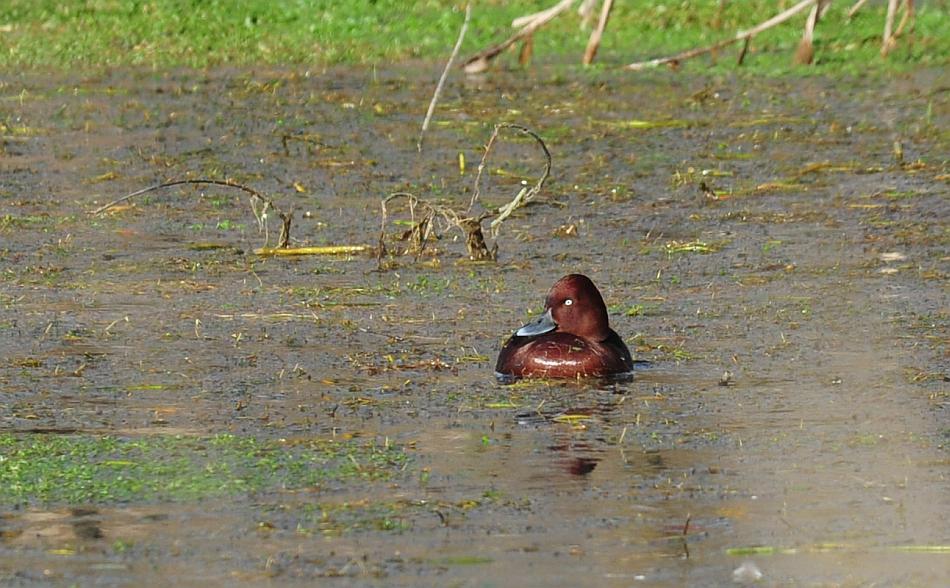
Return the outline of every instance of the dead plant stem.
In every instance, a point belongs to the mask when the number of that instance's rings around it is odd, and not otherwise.
[[[464,39],[469,23],[471,15],[471,1],[466,6],[464,20],[462,25],[456,42],[439,80],[428,108],[417,143],[417,150],[421,153],[424,137],[432,118],[437,103],[440,97],[449,72],[458,54]]]
[[[768,29],[783,23],[816,3],[819,0],[803,0],[797,4],[773,17],[748,30],[738,32],[733,38],[725,39],[707,47],[696,48],[670,56],[646,61],[631,63],[625,67],[629,70],[637,71],[666,64],[678,63],[687,59],[712,52],[734,43],[747,40]]]

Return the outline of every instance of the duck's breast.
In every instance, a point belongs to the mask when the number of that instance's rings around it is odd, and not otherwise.
[[[633,367],[627,351],[626,356],[612,347],[565,333],[550,333],[536,337],[512,337],[506,344],[500,353],[496,369],[498,373],[516,376],[528,376],[558,378],[571,378],[604,375],[628,371]]]

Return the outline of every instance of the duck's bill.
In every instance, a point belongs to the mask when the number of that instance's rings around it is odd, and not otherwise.
[[[550,307],[541,315],[526,324],[516,332],[516,336],[536,336],[553,330],[558,326],[552,316]]]

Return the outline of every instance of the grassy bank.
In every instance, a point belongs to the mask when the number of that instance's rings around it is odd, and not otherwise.
[[[275,2],[264,0],[8,0],[0,4],[0,68],[93,68],[106,66],[203,67],[264,64],[318,66],[341,64],[382,64],[412,59],[443,60],[451,49],[461,23],[463,1],[431,0],[408,2],[397,0],[290,0]],[[628,0],[616,3],[599,56],[601,65],[618,65],[710,43],[767,19],[789,1],[759,0],[728,2],[720,15],[717,0],[659,3]],[[919,1],[915,29],[885,61],[878,55],[884,19],[883,3],[872,3],[849,21],[845,16],[852,2],[836,1],[816,32],[816,71],[853,73],[945,64],[950,54],[950,4],[945,0]],[[549,6],[551,0],[519,1],[484,0],[476,3],[471,26],[462,53],[470,54],[509,35],[512,18]],[[789,71],[805,16],[758,35],[743,68],[748,71],[769,73]],[[534,55],[540,60],[578,62],[590,30],[578,28],[579,18],[572,11],[536,34]],[[735,69],[735,49],[730,49],[713,65],[706,56],[688,63],[687,68]],[[509,65],[516,62],[512,55],[500,60]]]

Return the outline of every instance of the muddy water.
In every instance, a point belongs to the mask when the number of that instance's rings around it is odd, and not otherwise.
[[[412,462],[395,480],[179,502],[23,505],[0,514],[0,579],[4,584],[235,585],[333,583],[339,585],[726,585],[758,579],[763,585],[940,586],[950,582],[947,432],[948,80],[933,71],[885,81],[699,79],[663,73],[637,77],[554,69],[458,80],[446,92],[422,156],[413,148],[435,71],[381,71],[161,73],[126,71],[83,77],[4,74],[0,87],[3,139],[0,155],[0,429],[5,432],[142,436],[229,433],[266,439],[359,436],[406,446]],[[262,241],[243,196],[216,189],[179,189],[149,195],[100,218],[87,213],[106,201],[163,179],[225,176],[253,186],[296,213],[294,237],[306,244],[374,244],[380,197],[400,189],[449,204],[468,202],[474,168],[494,121],[525,123],[547,139],[555,169],[540,203],[522,210],[503,225],[498,264],[466,264],[461,240],[448,230],[417,263],[406,257],[381,273],[370,256],[261,259],[251,253]],[[632,382],[500,386],[491,375],[501,339],[529,317],[554,279],[574,270],[589,274],[605,293],[614,326],[645,361]],[[542,164],[532,144],[520,140],[499,146],[483,195],[489,205],[503,204]],[[315,504],[356,506],[352,518],[331,527],[307,508]],[[360,513],[384,503],[393,525],[364,524]]]

